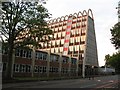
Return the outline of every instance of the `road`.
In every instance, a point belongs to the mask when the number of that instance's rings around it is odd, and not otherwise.
[[[96,90],[98,88],[118,88],[119,86],[120,89],[120,87],[118,83],[119,81],[120,83],[119,77],[118,75],[113,75],[109,76],[105,76],[99,77],[95,77],[94,80],[90,80],[87,78],[77,79],[63,80],[47,81],[43,81],[29,82],[19,83],[7,84],[3,84],[2,88],[3,88],[3,90],[5,89],[4,88],[9,88],[11,90],[10,88],[17,88],[14,90],[18,90],[16,89],[19,88],[19,90],[21,89],[22,90],[25,88],[93,88],[90,90]]]

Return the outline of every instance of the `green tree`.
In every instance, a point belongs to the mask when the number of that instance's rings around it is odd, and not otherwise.
[[[105,54],[105,66],[109,66],[109,62],[110,56],[108,53],[106,56]]]
[[[41,42],[46,42],[50,40],[50,34],[52,34],[52,30],[49,29],[47,25],[46,19],[49,19],[51,15],[48,11],[44,6],[39,4],[36,2],[20,2],[16,3],[12,2],[6,2],[2,3],[2,12],[3,10],[2,19],[2,30],[1,32],[4,37],[6,37],[6,40],[5,45],[7,46],[8,54],[8,63],[7,74],[7,78],[10,79],[12,78],[11,73],[12,75],[12,68],[13,64],[12,61],[14,57],[14,50],[21,47],[29,47],[41,48]],[[6,43],[7,41],[7,45]]]
[[[120,52],[119,52],[115,54],[113,54],[109,59],[109,63],[108,61],[109,65],[110,65],[116,69],[116,72],[120,74]]]
[[[111,39],[111,43],[114,44],[114,45],[116,49],[120,48],[120,22],[118,22],[118,23],[114,25],[115,26],[111,28],[113,29],[110,29],[112,37]]]

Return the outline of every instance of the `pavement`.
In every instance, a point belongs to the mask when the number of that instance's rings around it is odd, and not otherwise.
[[[120,82],[119,78],[120,76],[118,75],[110,75],[112,76],[107,76],[95,77],[95,78],[90,80],[87,78],[77,79],[63,80],[47,81],[39,81],[29,82],[17,83],[13,83],[3,84],[2,86],[3,90],[5,89],[16,90],[24,90],[22,89],[27,90],[31,89],[35,90],[33,89],[46,88],[67,88],[65,89],[70,88],[80,88],[85,89],[83,88],[88,88],[88,90],[94,90],[102,88],[113,88],[110,90],[117,89],[115,90],[120,90]]]

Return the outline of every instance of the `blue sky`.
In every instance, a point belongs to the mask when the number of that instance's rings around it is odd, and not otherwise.
[[[93,14],[94,16],[95,26],[96,38],[97,42],[98,56],[99,65],[101,66],[104,65],[104,58],[106,54],[110,54],[111,55],[115,52],[116,52],[115,48],[114,47],[111,43],[110,38],[111,38],[110,27],[111,29],[113,25],[114,27],[114,24],[118,22],[117,14],[117,10],[116,8],[118,5],[118,1],[120,0],[47,0],[47,3],[48,4],[44,5],[52,15],[52,18],[55,18],[67,15],[72,14],[76,12],[76,13],[80,11],[91,9],[92,9]]]

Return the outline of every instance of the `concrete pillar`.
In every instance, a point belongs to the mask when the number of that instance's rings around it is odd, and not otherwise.
[[[35,60],[35,48],[33,46],[33,48],[32,51],[33,49],[32,54],[32,63],[31,61],[32,65],[31,72],[31,76],[34,77],[34,72]]]
[[[58,55],[60,56],[59,59],[59,77],[61,77],[61,73],[62,67],[62,54]]]
[[[77,58],[76,65],[76,76],[78,76],[78,72],[79,62],[79,58]]]
[[[68,67],[69,76],[71,76],[71,56],[69,56],[69,69]]]
[[[50,51],[48,51],[47,62],[47,77],[49,77],[50,64],[50,53],[51,55]]]

